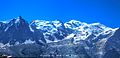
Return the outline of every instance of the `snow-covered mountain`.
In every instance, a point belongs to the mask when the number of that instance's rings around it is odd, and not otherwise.
[[[72,20],[68,22],[64,23],[60,21],[57,20],[53,21],[37,20],[33,20],[33,21],[29,23],[26,21],[20,16],[17,18],[13,19],[8,22],[0,22],[0,48],[3,49],[3,48],[7,49],[6,47],[11,47],[11,48],[15,46],[23,45],[36,44],[42,46],[46,46],[46,44],[49,48],[47,49],[54,49],[48,52],[47,50],[46,53],[49,53],[55,49],[52,47],[58,48],[58,49],[62,47],[62,48],[75,47],[77,46],[80,49],[84,48],[82,49],[86,50],[83,52],[86,52],[85,55],[89,55],[92,58],[104,58],[109,56],[105,54],[109,52],[109,50],[116,49],[114,50],[118,52],[119,55],[120,51],[120,44],[119,46],[120,38],[120,29],[118,28],[111,28],[99,23],[96,23],[88,24],[84,22],[81,22],[76,20]],[[12,50],[9,48],[8,48],[8,50]],[[75,58],[80,57],[76,56],[78,57],[73,57]],[[23,46],[21,47],[24,48]],[[60,53],[63,51],[59,52]],[[71,53],[73,53],[72,51]],[[86,56],[85,58],[87,58]],[[64,46],[66,47],[63,47]],[[78,53],[79,55],[79,52]]]

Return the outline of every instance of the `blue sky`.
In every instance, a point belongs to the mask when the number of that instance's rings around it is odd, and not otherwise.
[[[55,20],[57,19],[63,21],[63,22],[68,21],[72,19],[75,19],[83,22],[90,23],[99,22],[107,26],[112,27],[120,27],[120,0],[0,0],[0,20],[7,20],[18,17],[18,16],[22,16],[24,18],[28,21],[30,22],[31,21],[35,19],[48,20]]]

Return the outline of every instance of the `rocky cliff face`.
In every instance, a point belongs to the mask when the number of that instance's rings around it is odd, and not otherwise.
[[[20,16],[20,17],[13,19],[10,21],[6,23],[2,22],[0,22],[0,55],[9,55],[13,57],[37,57],[56,58],[119,58],[120,56],[120,47],[119,43],[120,35],[120,29],[118,28],[113,28],[107,27],[99,23],[95,23],[89,24],[82,22],[74,20],[64,23],[60,21],[52,21],[38,20],[34,20],[30,23],[29,23],[26,21]]]

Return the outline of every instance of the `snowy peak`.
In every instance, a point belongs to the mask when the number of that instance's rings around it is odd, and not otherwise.
[[[63,22],[62,24],[61,22],[56,20],[57,21],[51,21],[39,20],[33,20],[35,21],[31,21],[33,22],[29,25],[37,27],[35,28],[38,29],[42,30],[45,34],[45,32],[54,33],[58,31],[58,28],[64,28]]]
[[[61,22],[56,20],[57,21],[51,21],[39,20],[35,20],[32,22],[35,26],[36,24],[36,29],[40,29],[47,28],[47,27],[54,28],[61,27],[62,25],[62,23]]]
[[[20,16],[18,18],[12,19],[7,23],[4,23],[7,25],[5,31],[4,29],[5,33],[8,29],[14,29],[12,30],[18,29],[22,29],[23,27],[23,29],[27,27],[28,27],[29,24]]]
[[[105,30],[109,29],[113,29],[109,27],[107,27],[104,25],[99,23],[95,23],[89,24],[82,22],[74,20],[70,20],[72,21],[67,22],[63,25],[65,25],[65,28],[69,28],[77,31],[87,31],[93,33],[97,32],[100,33]]]
[[[20,16],[17,18],[11,19],[8,23],[8,24],[13,25],[17,24],[18,25],[26,24],[27,22]]]
[[[102,28],[107,27],[99,23],[92,23],[92,24],[88,24],[84,22],[81,22],[76,20],[71,20],[71,21],[65,23],[64,25],[65,25],[66,28],[76,29],[76,28],[84,28],[84,29],[91,28],[92,29],[91,27]],[[93,29],[94,29],[94,28]]]
[[[74,30],[74,33],[71,34],[75,34],[77,38],[80,38],[75,40],[78,40],[76,41],[82,40],[86,40],[89,36],[94,35],[97,39],[97,37],[102,34],[106,35],[104,34],[109,34],[110,32],[114,33],[118,28],[112,29],[114,28],[106,27],[106,26],[99,23],[95,23],[89,24],[82,22],[74,20],[70,20],[72,21],[67,22],[64,24],[66,28],[70,28],[70,29]],[[68,36],[69,37],[72,35]],[[74,38],[74,37],[73,36],[73,38]]]
[[[49,29],[53,27],[54,27],[52,23],[53,22],[42,20],[35,20],[31,23],[34,23],[32,24],[36,26],[36,30],[37,29],[45,30],[46,28]]]

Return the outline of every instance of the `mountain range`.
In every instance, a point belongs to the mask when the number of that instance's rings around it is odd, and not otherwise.
[[[24,19],[20,16],[17,18],[9,20],[11,21],[5,22],[1,21],[0,24],[0,55],[6,55],[14,57],[32,57],[51,58],[120,58],[120,29],[118,28],[111,28],[99,23],[94,23],[88,24],[84,22],[81,22],[76,20],[72,20],[68,22],[63,23],[62,21],[55,20],[55,21],[37,20],[33,20],[33,21],[29,23]]]

